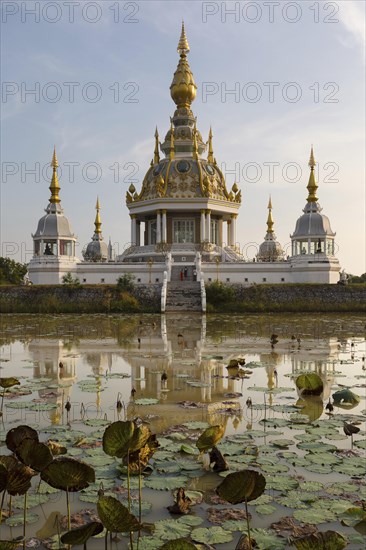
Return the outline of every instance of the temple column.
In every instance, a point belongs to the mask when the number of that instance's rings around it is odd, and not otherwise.
[[[206,210],[206,228],[205,233],[206,233],[205,237],[206,241],[211,242],[211,210]]]
[[[140,246],[140,239],[141,229],[141,225],[139,221],[137,221],[136,224],[136,245],[139,246]]]
[[[218,244],[221,248],[223,241],[223,221],[221,217],[218,222]]]
[[[236,220],[237,216],[238,215],[234,214],[231,216],[230,233],[230,237],[231,247],[234,248],[235,248],[236,244]]]
[[[131,246],[136,246],[136,217],[135,213],[130,215],[131,219]]]
[[[206,221],[205,214],[205,210],[201,210],[200,230],[200,239],[201,243],[205,241],[205,227]]]
[[[162,210],[162,242],[166,243],[167,241],[167,212],[166,210]]]
[[[231,242],[231,220],[227,220],[227,246],[230,247],[232,243]]]
[[[161,215],[160,210],[157,211],[156,228],[156,242],[159,243],[161,242]]]

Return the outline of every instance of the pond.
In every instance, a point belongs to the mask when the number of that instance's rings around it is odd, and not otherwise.
[[[156,525],[153,533],[142,531],[138,545],[136,532],[132,538],[133,548],[148,550],[162,547],[167,541],[184,537],[194,541],[198,548],[234,549],[242,532],[246,532],[245,503],[231,504],[219,498],[215,490],[228,474],[247,469],[262,473],[266,482],[263,494],[248,503],[251,534],[263,550],[294,548],[293,539],[313,531],[337,531],[343,535],[350,550],[364,549],[366,485],[365,437],[366,329],[365,318],[359,315],[203,315],[186,313],[163,315],[107,315],[57,316],[5,315],[1,321],[0,378],[15,377],[21,382],[5,392],[0,435],[1,455],[11,454],[5,445],[6,432],[20,425],[27,425],[38,431],[40,441],[54,440],[66,447],[68,456],[83,460],[95,469],[96,482],[81,491],[69,493],[73,528],[83,522],[97,519],[98,489],[103,487],[105,494],[127,503],[127,476],[120,459],[104,453],[102,443],[104,431],[112,422],[138,419],[138,425],[148,426],[159,442],[142,477],[142,521]],[[35,475],[28,493],[26,536],[31,548],[59,548],[58,533],[67,531],[65,491],[55,489]],[[8,494],[4,498],[0,540],[9,540],[23,535],[23,496],[12,496],[10,518]],[[207,452],[200,453],[195,443],[208,426],[220,426],[223,436],[216,444],[230,468],[217,474],[210,465]],[[178,516],[167,511],[181,486],[192,500],[191,514]],[[297,387],[300,375],[316,374],[321,383],[321,395],[305,395]],[[132,514],[139,515],[139,476],[131,476]],[[128,535],[120,534],[108,542],[108,548],[119,550],[131,548]],[[89,550],[104,548],[103,533],[86,544]],[[348,425],[356,427],[352,436],[346,434]]]

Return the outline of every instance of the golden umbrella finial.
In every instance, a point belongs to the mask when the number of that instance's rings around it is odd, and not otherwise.
[[[61,202],[59,196],[60,187],[57,174],[58,161],[57,159],[55,146],[54,145],[54,150],[52,158],[51,165],[53,168],[53,173],[51,183],[49,188],[51,192],[50,203],[54,204],[59,203]]]
[[[94,225],[95,223],[95,233],[97,234],[101,234],[101,224],[102,226],[100,215],[100,206],[99,197],[97,197],[96,207],[96,215]]]
[[[316,162],[314,157],[313,146],[311,148],[310,160],[309,161],[309,166],[311,170],[309,178],[309,181],[307,186],[308,192],[307,202],[316,202],[318,201],[317,192],[318,186],[316,182],[315,177],[314,169],[316,165]]]
[[[268,212],[267,223],[267,233],[273,233],[273,226],[274,224],[272,216],[272,206],[271,195],[269,198],[268,206],[269,214]]]
[[[155,135],[155,141],[154,160],[154,165],[158,164],[160,160],[159,149],[159,136],[157,127],[156,126]]]
[[[171,96],[178,108],[185,108],[189,109],[196,96],[197,90],[193,75],[188,63],[187,54],[190,50],[184,27],[184,23],[182,23],[182,30],[177,50],[180,55],[180,57],[177,68],[174,74],[172,83],[170,87]]]
[[[184,21],[182,21],[182,26],[181,33],[177,49],[178,53],[182,56],[185,56],[190,50],[190,49],[184,26]]]

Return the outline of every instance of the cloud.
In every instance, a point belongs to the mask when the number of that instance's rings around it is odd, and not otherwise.
[[[352,0],[348,0],[347,2],[342,2],[339,13],[340,22],[342,23],[351,36],[351,42],[346,45],[355,44],[360,47],[363,57],[365,56],[365,36],[366,38],[365,29],[365,3]]]

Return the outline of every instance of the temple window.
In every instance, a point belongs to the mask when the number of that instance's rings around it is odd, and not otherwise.
[[[193,243],[194,241],[195,227],[194,220],[187,220],[181,219],[183,220],[173,220],[173,243]]]

